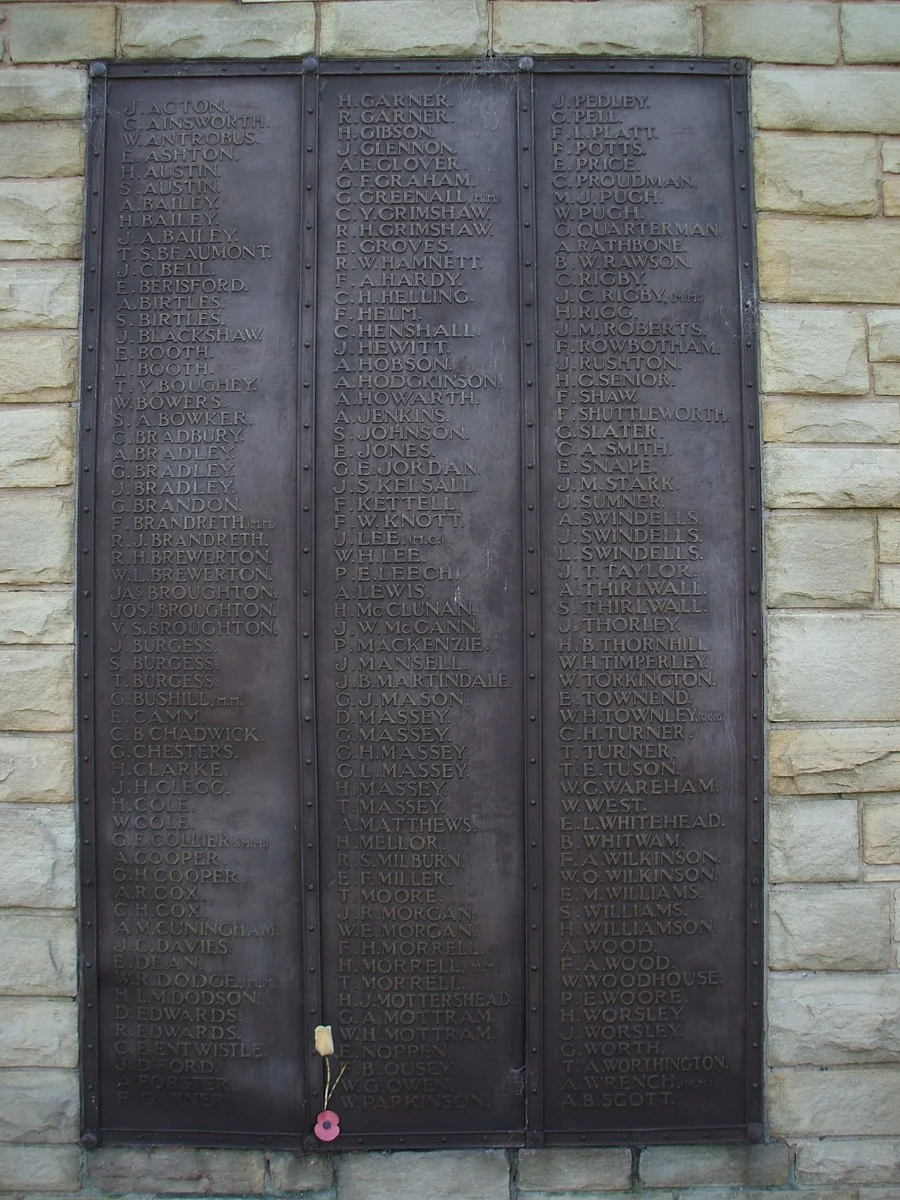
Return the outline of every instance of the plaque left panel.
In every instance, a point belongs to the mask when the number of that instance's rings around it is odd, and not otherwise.
[[[301,879],[297,753],[297,380],[300,76],[246,78],[129,68],[129,76],[99,81],[106,102],[92,129],[92,210],[88,222],[80,561],[80,656],[86,1125],[104,1138],[218,1141],[300,1136],[306,1127],[301,979]]]

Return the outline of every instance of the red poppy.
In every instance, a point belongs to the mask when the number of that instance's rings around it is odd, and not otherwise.
[[[321,1141],[330,1142],[336,1139],[340,1134],[339,1116],[331,1110],[324,1110],[318,1114],[314,1132],[315,1136]]]

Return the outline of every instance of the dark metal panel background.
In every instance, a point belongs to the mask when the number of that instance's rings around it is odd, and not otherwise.
[[[740,280],[750,261],[739,262],[732,160],[747,152],[732,141],[730,66],[711,79],[630,73],[625,64],[613,76],[569,64],[570,74],[538,78],[536,151],[539,175],[549,181],[538,197],[543,442],[545,741],[546,1029],[547,1141],[565,1143],[615,1136],[642,1139],[747,1136],[747,1094],[758,1069],[747,1053],[747,993],[758,991],[758,976],[748,974],[746,893],[750,874],[743,817],[752,783],[743,747],[751,724],[744,631],[749,615],[741,476],[755,492],[756,478],[745,463]]]
[[[515,77],[436,76],[407,70],[402,79],[322,75],[320,99],[317,577],[317,659],[322,867],[324,1013],[350,1066],[335,1103],[348,1144],[411,1144],[414,1136],[430,1134],[432,1144],[508,1141],[523,1126],[522,878],[523,874],[520,478],[515,226]]]
[[[94,548],[94,658],[81,657],[93,688],[98,871],[93,881],[85,858],[85,897],[97,896],[99,941],[96,976],[86,953],[85,1005],[96,1002],[100,1037],[86,1045],[88,1087],[99,1074],[99,1106],[91,1132],[112,1139],[242,1140],[273,1134],[295,1138],[309,1125],[301,1006],[296,675],[296,465],[293,453],[272,456],[272,447],[296,440],[299,200],[297,144],[300,114],[300,80],[232,79],[114,77],[108,81],[105,204],[92,210],[90,229],[104,229],[98,307],[98,404],[95,417],[85,408],[84,468],[96,433],[96,511],[84,527]]]
[[[122,64],[94,69],[89,160],[79,553],[79,724],[85,1145],[99,1139],[305,1145],[321,1091],[321,1062],[312,1052],[312,1025],[331,1021],[351,1071],[333,1103],[345,1116],[340,1146],[541,1145],[548,1144],[761,1137],[761,632],[752,224],[744,63],[548,60],[505,62]],[[620,954],[611,978],[562,927],[561,828],[557,622],[561,593],[553,443],[559,416],[553,305],[558,246],[548,224],[551,184],[545,94],[652,93],[665,136],[647,160],[706,179],[701,219],[723,223],[718,247],[693,257],[717,289],[716,359],[682,369],[674,395],[728,410],[726,437],[668,436],[679,492],[691,496],[715,578],[708,607],[722,619],[709,634],[726,729],[705,728],[689,755],[678,737],[668,747],[684,777],[716,764],[727,831],[706,842],[726,863],[707,898],[688,902],[728,929],[731,940],[711,957],[726,977],[689,1005],[688,1031],[650,1054],[670,1062],[727,1042],[728,1069],[718,1088],[677,1088],[676,1115],[637,1116],[664,1087],[645,1078],[632,1089],[598,1076],[598,1097],[562,1113],[566,1077],[559,1051],[563,950],[583,976],[591,966],[622,1012],[629,968]],[[177,1051],[150,1036],[152,997],[121,973],[137,965],[135,897],[123,923],[112,911],[111,871],[139,869],[113,818],[114,687],[133,662],[113,673],[113,604],[139,603],[113,587],[146,587],[126,541],[126,575],[113,579],[113,431],[132,420],[113,392],[117,371],[134,369],[156,323],[115,322],[116,245],[128,97],[139,94],[206,100],[221,88],[269,120],[270,133],[240,152],[222,202],[240,228],[273,245],[272,274],[252,274],[253,304],[227,297],[224,323],[264,327],[263,343],[212,349],[235,379],[252,363],[271,400],[236,474],[248,517],[264,512],[277,575],[278,641],[222,636],[212,652],[224,694],[246,694],[240,722],[219,711],[219,725],[258,727],[266,738],[228,766],[233,799],[156,831],[185,853],[184,838],[265,828],[266,850],[227,849],[233,860],[266,865],[243,874],[240,916],[276,915],[279,931],[260,955],[238,948],[235,979],[278,976],[238,1033],[263,1053],[226,1062],[224,1106],[196,1112],[209,1057],[197,1050],[200,1013],[169,1006],[183,1059],[160,1089],[152,1081]],[[469,648],[437,666],[447,691],[464,672],[485,677],[452,702],[446,748],[468,772],[450,781],[438,807],[462,825],[425,825],[421,807],[381,815],[394,829],[362,829],[359,793],[370,760],[354,716],[348,783],[339,754],[338,647],[346,603],[350,640],[386,632],[387,610],[350,611],[390,582],[379,598],[444,604],[428,635],[407,626],[415,609],[391,617],[409,655],[418,640],[472,615]],[[403,272],[418,197],[387,195],[381,204],[412,207],[380,217],[401,240],[368,254],[357,195],[344,247],[336,230],[340,96],[357,108],[366,94],[397,115],[377,154],[391,175],[378,190],[407,192],[417,167],[403,164],[403,139],[444,138],[432,171],[438,226],[452,204],[482,226],[454,230],[447,249],[417,245],[439,275],[456,269],[472,295],[461,302],[403,294],[417,282],[370,272]],[[390,538],[385,512],[340,527],[335,470],[340,393],[363,397],[357,362],[339,347],[361,334],[369,356],[395,357],[389,388],[413,406],[409,338],[430,362],[419,385],[431,410],[376,418],[374,393],[354,410],[342,438],[358,468],[366,453],[365,425],[378,421],[369,496],[411,484],[396,463],[434,463],[441,477],[471,462],[469,481],[432,541],[438,508],[422,509],[432,526]],[[423,749],[439,703],[419,677],[417,702],[394,649],[385,649],[371,685],[358,674],[344,694],[409,721],[410,745]],[[415,943],[385,931],[382,908],[414,888],[454,915]],[[218,922],[231,920],[227,886],[208,882],[196,890],[214,964]],[[456,107],[445,129],[402,120],[410,98],[441,94]],[[708,961],[672,940],[674,972],[700,971]],[[437,990],[438,1020],[418,1017],[413,990]],[[480,959],[452,932],[469,907]],[[665,317],[690,318],[694,277]],[[587,1085],[588,1028],[578,1029],[579,1084]],[[348,570],[359,595],[338,595],[337,568]],[[147,731],[125,721],[131,759]],[[681,616],[683,632],[706,631],[706,616]],[[130,1088],[141,1060],[148,1104]],[[639,317],[654,321],[661,305],[642,300]],[[445,418],[434,418],[440,393],[454,397]],[[400,788],[379,766],[395,809]],[[435,341],[448,329],[449,366]],[[124,1001],[125,1055],[115,1006]],[[144,482],[135,454],[125,474]],[[433,256],[461,253],[458,266]]]

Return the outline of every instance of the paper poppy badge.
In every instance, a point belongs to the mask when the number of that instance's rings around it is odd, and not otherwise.
[[[332,1142],[339,1136],[340,1130],[339,1118],[335,1112],[326,1109],[318,1114],[314,1130],[315,1136],[322,1142]]]

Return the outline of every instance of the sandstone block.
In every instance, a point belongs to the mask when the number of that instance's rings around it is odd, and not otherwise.
[[[13,266],[0,264],[0,330],[39,328],[77,328],[79,313],[80,271],[76,264],[17,264]],[[0,135],[4,127],[0,124]]]
[[[39,998],[2,998],[0,1002],[0,1067],[40,1067],[73,1068],[78,1066],[77,1023],[77,1006],[70,1000]]]
[[[868,355],[872,362],[900,362],[900,312],[890,310],[870,312],[867,317],[868,335]]]
[[[49,63],[112,57],[115,53],[115,6],[111,4],[36,4],[20,3],[11,8],[10,52],[13,63]]]
[[[0,1140],[7,1142],[63,1142],[76,1140],[79,1130],[79,1094],[77,1073],[72,1070],[45,1069],[0,1069]]]
[[[696,25],[691,5],[687,3],[606,2],[601,4],[587,4],[562,0],[555,0],[551,11],[541,0],[501,0],[494,4],[493,49],[497,54],[564,54],[605,55],[654,54],[693,55],[699,53]]]
[[[753,145],[758,209],[793,213],[844,216],[874,215],[877,211],[876,166],[876,144],[874,138],[858,136],[784,134],[786,133],[759,133]]]
[[[863,839],[865,860],[870,863],[879,864],[900,864],[900,797],[896,797],[883,803],[870,802],[863,805]]]
[[[372,1200],[372,1196],[390,1196],[392,1200],[472,1200],[509,1200],[509,1170],[503,1151],[436,1151],[426,1155],[407,1152],[344,1156],[338,1163],[339,1194],[342,1200]]]
[[[28,1193],[37,1192],[73,1192],[79,1190],[81,1174],[81,1150],[76,1146],[58,1146],[0,1145],[0,1190]]]
[[[0,803],[67,803],[73,799],[73,749],[71,736],[15,735],[0,735]]]
[[[15,805],[0,807],[0,907],[45,908],[66,908],[75,906],[75,839],[74,816],[69,806],[36,806]]]
[[[0,71],[0,121],[34,121],[57,118],[83,118],[87,103],[87,70],[52,67]]]
[[[860,222],[826,218],[790,219],[764,214],[758,222],[757,235],[761,294],[767,299],[794,302],[822,302],[890,304],[900,303],[900,274],[892,269],[900,255],[900,224],[889,221],[870,221]]]
[[[761,315],[760,337],[762,388],[767,392],[863,394],[870,390],[866,352],[866,325],[863,317],[856,313],[834,310],[766,306]]]
[[[900,613],[814,613],[773,613],[769,628],[768,696],[771,721],[891,721],[900,716]]]
[[[84,174],[84,129],[76,122],[11,122],[0,124],[0,169],[5,177],[32,178],[69,177]]]
[[[900,363],[874,363],[873,368],[873,390],[877,395],[894,396],[900,396]]]
[[[322,4],[320,8],[320,47],[323,55],[333,57],[365,57],[372,54],[388,54],[406,57],[428,55],[482,55],[486,53],[488,25],[486,0],[431,0],[425,17],[419,0],[342,0],[342,2]]]
[[[900,1138],[833,1138],[802,1141],[795,1146],[795,1170],[797,1181],[802,1184],[868,1184],[889,1183],[900,1177]]]
[[[770,806],[768,841],[770,876],[772,882],[854,881],[859,875],[859,850],[857,805],[853,799],[834,799],[786,801]]]
[[[845,63],[900,63],[900,11],[894,3],[881,2],[864,4],[841,4],[842,41]]]
[[[847,513],[795,515],[785,513],[773,515],[766,527],[767,573],[767,604],[772,607],[855,607],[871,605],[874,595],[876,547],[874,520],[867,515]]]
[[[768,1025],[768,1056],[770,1065],[832,1065],[900,1061],[900,1029],[896,1020],[900,998],[900,974],[859,975],[828,972],[811,974],[793,972],[770,977],[767,1011]],[[835,1182],[849,1182],[839,1177]]]
[[[75,258],[79,256],[81,240],[82,185],[81,179],[50,179],[46,180],[0,180],[0,259],[42,259]]]
[[[896,1135],[900,1128],[900,1107],[896,1102],[896,1069],[876,1066],[822,1069],[777,1069],[769,1077],[768,1090],[770,1129],[773,1137],[852,1136]]]
[[[900,563],[900,513],[879,513],[878,518],[878,532],[879,560],[888,563]]]
[[[65,583],[73,578],[73,507],[70,500],[52,495],[9,492],[0,493],[0,582],[10,584]]]
[[[12,408],[0,405],[0,488],[27,487],[53,487],[70,484],[73,478],[75,458],[75,414],[72,408],[54,405],[35,408]]]
[[[182,3],[166,6],[136,3],[122,6],[120,40],[122,55],[128,58],[148,59],[215,58],[265,58],[296,57],[311,53],[314,47],[315,21],[313,3],[273,3],[250,9],[225,3],[213,4]]]
[[[706,1188],[701,1191],[681,1191],[677,1193],[678,1200],[736,1200],[735,1191],[725,1188]],[[803,1200],[861,1200],[854,1189],[842,1189],[812,1190],[803,1192]],[[770,1189],[742,1189],[738,1194],[741,1200],[772,1200],[773,1195],[779,1195],[778,1191],[774,1192]],[[793,1195],[792,1191],[785,1194]]]
[[[0,729],[19,732],[65,731],[72,729],[72,703],[73,667],[71,650],[40,647],[0,647]]]
[[[900,566],[886,565],[879,567],[878,574],[879,597],[883,607],[892,609],[900,608]]]
[[[594,1200],[594,1192],[567,1191],[543,1191],[522,1193],[528,1200]],[[601,1192],[602,1200],[633,1200],[634,1193],[630,1191]],[[671,1190],[655,1190],[653,1194],[653,1200],[681,1200],[681,1195]],[[764,1200],[750,1193],[741,1193],[741,1200]],[[692,1200],[688,1193],[684,1200]],[[702,1200],[707,1200],[705,1192]],[[723,1196],[717,1200],[726,1200]]]
[[[875,886],[844,888],[823,885],[792,890],[777,888],[770,897],[769,944],[771,968],[777,970],[809,970],[851,971],[886,970],[890,965],[890,916],[887,890]]]
[[[900,439],[900,406],[892,402],[867,402],[860,400],[845,401],[837,399],[822,400],[799,397],[769,397],[764,400],[762,407],[762,428],[764,441],[812,443],[847,442],[897,444]]]
[[[0,403],[53,403],[73,400],[77,367],[77,338],[69,332],[29,332],[0,334]]]
[[[838,448],[812,448],[784,445],[771,445],[765,457],[764,487],[767,504],[773,508],[891,508],[900,504],[900,451],[895,447]]]
[[[744,1187],[768,1187],[787,1184],[790,1157],[788,1147],[784,1144],[715,1146],[653,1146],[642,1149],[640,1159],[640,1178],[645,1187],[669,1186],[678,1188],[709,1185],[732,1185]]]
[[[803,130],[827,132],[900,133],[900,79],[892,70],[850,67],[834,72],[814,67],[776,67],[755,68],[752,79],[752,101],[754,122],[757,128],[783,130]]]
[[[60,644],[71,643],[73,639],[73,600],[69,591],[28,590],[0,590],[0,644]]]
[[[86,1163],[87,1180],[92,1187],[113,1193],[144,1191],[170,1195],[237,1195],[263,1192],[265,1160],[261,1151],[217,1150],[160,1147],[151,1149],[110,1147],[102,1148],[88,1157]]]
[[[74,996],[76,984],[76,922],[72,915],[24,914],[0,914],[0,995],[15,996]]]
[[[888,217],[896,217],[900,216],[900,180],[892,178],[885,178],[882,184],[883,207],[884,215]]]
[[[900,140],[884,139],[882,143],[882,163],[883,171],[887,173],[896,173],[900,172]]]
[[[837,62],[839,51],[838,13],[834,6],[826,3],[805,3],[764,2],[760,3],[711,3],[703,8],[704,54],[724,57],[735,56],[746,57],[760,62],[829,64]]]
[[[769,742],[769,786],[773,794],[825,795],[839,793],[867,793],[900,790],[900,729],[881,726],[825,729],[772,729]]]
[[[519,1154],[518,1188],[520,1193],[544,1192],[553,1193],[562,1191],[574,1193],[628,1190],[631,1176],[631,1153],[626,1149],[578,1149],[522,1150]]]
[[[292,1195],[328,1191],[333,1185],[333,1171],[332,1162],[326,1159],[288,1151],[276,1151],[268,1154],[268,1161],[271,1186],[271,1190],[277,1193],[284,1192]]]

